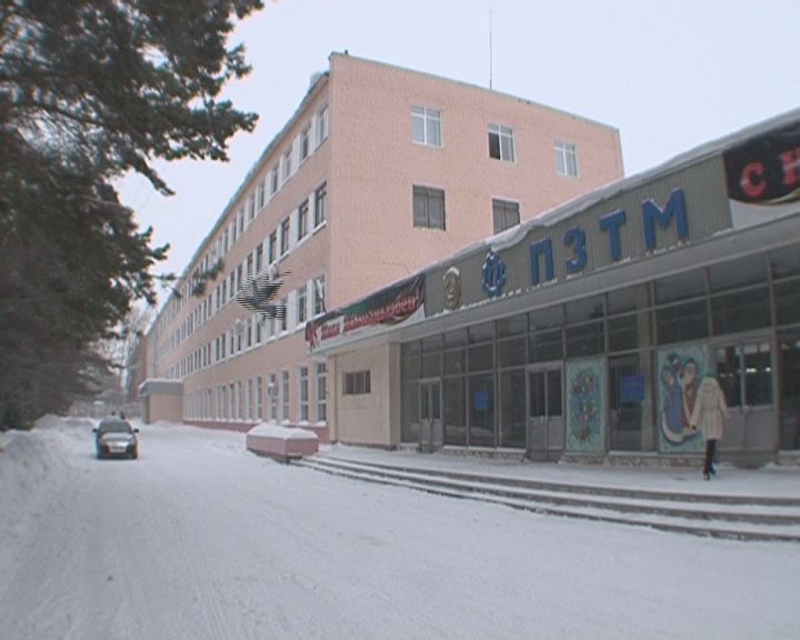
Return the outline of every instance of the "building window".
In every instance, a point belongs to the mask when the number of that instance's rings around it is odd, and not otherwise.
[[[314,224],[315,228],[318,227],[324,223],[326,219],[326,183],[324,183],[315,191],[315,201]]]
[[[299,419],[302,421],[308,422],[309,418],[309,374],[307,365],[299,368]]]
[[[515,162],[514,132],[512,128],[493,124],[489,124],[488,134],[490,157],[511,162]]]
[[[269,381],[267,390],[268,394],[270,411],[270,420],[277,421],[277,409],[278,391],[276,374],[270,373],[268,379]]]
[[[283,169],[282,174],[284,181],[288,180],[292,173],[292,153],[291,148],[284,153],[282,160]]]
[[[288,298],[284,296],[280,301],[279,305],[282,307],[283,311],[282,315],[280,315],[280,331],[285,333],[288,329],[288,317],[287,319],[288,311]]]
[[[326,104],[318,111],[316,131],[316,142],[318,146],[328,137],[328,107]]]
[[[308,234],[308,200],[304,200],[298,208],[298,223],[297,236],[298,242]]]
[[[326,407],[326,398],[327,394],[326,383],[326,363],[318,363],[316,366],[316,389],[317,411],[317,420],[320,422],[325,422],[327,418]]]
[[[440,111],[416,106],[411,109],[412,136],[412,140],[418,143],[437,147],[441,147],[441,120]]]
[[[238,222],[238,231],[240,236],[244,232],[245,224],[245,210],[243,206],[239,211],[237,220]]]
[[[245,272],[245,278],[251,278],[254,274],[253,268],[254,266],[254,256],[251,252],[247,257],[246,261]]]
[[[267,258],[268,264],[272,264],[277,258],[277,231],[273,231],[269,236],[268,243],[268,254]]]
[[[254,407],[253,407],[255,398],[254,396],[253,379],[248,377],[247,382],[247,387],[246,402],[247,408],[246,415],[248,420],[252,420],[254,416]]]
[[[256,416],[259,421],[263,420],[264,416],[263,393],[263,384],[262,377],[258,376],[256,379]]]
[[[304,285],[297,289],[297,324],[304,324],[307,318],[307,285]]]
[[[304,162],[307,158],[309,154],[310,148],[310,125],[307,125],[302,131],[300,135],[300,163]]]
[[[440,189],[415,186],[413,188],[413,203],[414,227],[425,227],[445,230],[445,210],[444,191]]]
[[[344,374],[344,386],[343,395],[354,395],[369,394],[371,390],[370,371],[366,370]]]
[[[285,255],[289,249],[289,240],[290,224],[290,220],[288,217],[283,220],[281,224],[280,253],[281,256]]]
[[[282,420],[289,421],[289,383],[290,385],[289,376],[289,371],[282,371],[281,375],[282,377],[281,389],[282,411],[281,416]]]
[[[257,196],[258,208],[260,209],[265,206],[265,200],[266,196],[265,191],[265,181],[262,177],[258,185],[257,192]]]
[[[278,180],[279,174],[278,165],[276,164],[270,171],[270,196],[274,195],[277,192],[279,184]]]
[[[520,221],[519,204],[515,202],[494,199],[492,200],[493,216],[493,223],[494,233],[498,233],[504,230],[512,227],[518,225]]]
[[[578,166],[577,147],[573,144],[557,141],[555,144],[556,167],[558,175],[573,177],[578,177]]]
[[[255,251],[255,274],[259,273],[264,265],[263,264],[264,250],[263,244],[259,243]]]
[[[248,199],[248,226],[252,222],[255,217],[255,194],[251,193]]]
[[[314,316],[318,316],[326,312],[325,301],[325,274],[315,278],[313,282],[314,290]]]

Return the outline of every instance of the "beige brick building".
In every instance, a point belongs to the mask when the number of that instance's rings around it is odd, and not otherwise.
[[[307,320],[402,278],[472,242],[536,216],[557,205],[624,176],[618,130],[569,113],[487,89],[334,52],[327,72],[315,76],[298,109],[252,167],[186,268],[181,295],[169,298],[147,335],[147,377],[180,381],[183,385],[183,418],[186,423],[244,430],[261,419],[313,427],[327,424],[326,396],[333,381],[327,379],[324,357],[309,355],[302,333]],[[235,301],[236,294],[248,278],[272,264],[288,274],[278,296],[287,307],[287,320],[264,320]],[[200,296],[191,294],[191,276],[220,260],[225,266]],[[160,419],[150,408],[149,420]]]

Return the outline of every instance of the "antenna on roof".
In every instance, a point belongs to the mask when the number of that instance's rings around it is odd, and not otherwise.
[[[492,12],[490,8],[489,15],[489,85],[490,91],[492,88]]]

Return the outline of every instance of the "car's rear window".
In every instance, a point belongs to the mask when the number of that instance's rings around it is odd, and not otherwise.
[[[98,431],[102,433],[115,432],[131,432],[132,430],[130,424],[124,421],[111,421],[103,420],[98,427]]]

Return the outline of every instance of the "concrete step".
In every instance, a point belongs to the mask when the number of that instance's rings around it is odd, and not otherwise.
[[[707,494],[676,493],[557,483],[531,479],[507,478],[449,471],[377,464],[313,456],[294,463],[312,469],[350,478],[425,491],[431,493],[490,502],[538,513],[649,527],[662,530],[741,540],[776,540],[800,542],[800,499],[751,496],[715,496]]]

